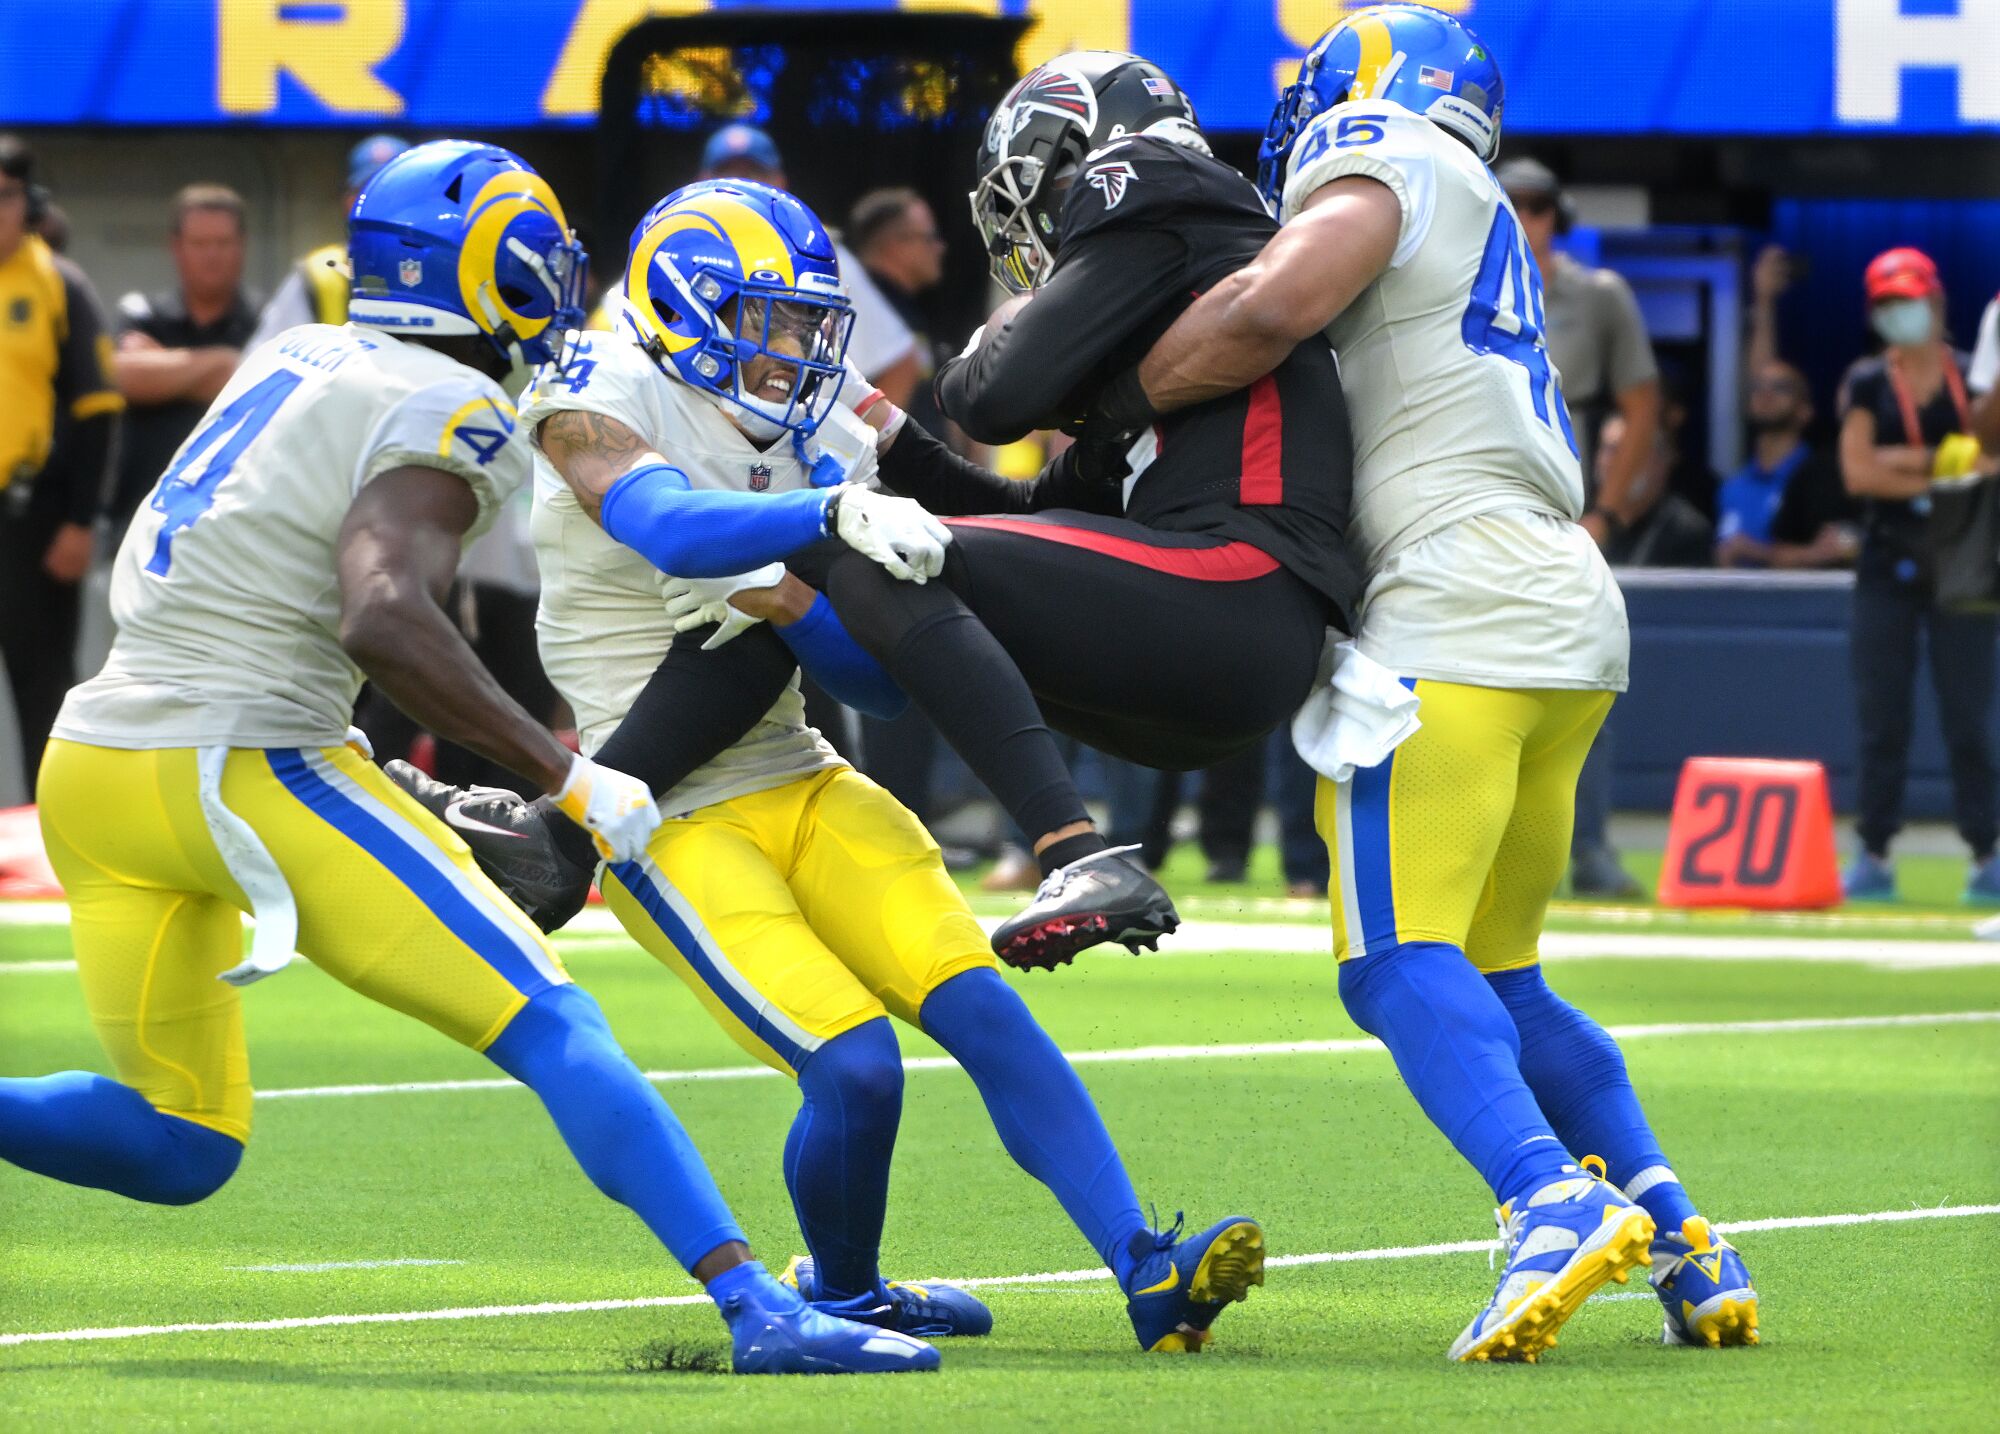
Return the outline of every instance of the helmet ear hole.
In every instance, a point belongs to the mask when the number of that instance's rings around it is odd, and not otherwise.
[[[511,310],[524,313],[534,300],[534,296],[521,287],[511,284],[502,284],[499,289],[499,295],[503,303]]]

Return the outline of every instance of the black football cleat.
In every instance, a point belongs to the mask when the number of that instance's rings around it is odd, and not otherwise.
[[[578,864],[561,851],[548,824],[567,818],[553,816],[509,790],[487,787],[461,788],[437,781],[405,761],[391,761],[383,768],[390,779],[466,842],[481,870],[545,933],[555,932],[577,914],[586,902],[596,867]]]
[[[995,930],[990,941],[998,958],[1021,970],[1051,969],[1070,962],[1077,953],[1103,942],[1120,942],[1133,951],[1156,949],[1159,938],[1176,930],[1180,920],[1169,895],[1136,858],[1137,846],[1123,846],[1092,853],[1056,870],[1043,880],[1029,906]]]

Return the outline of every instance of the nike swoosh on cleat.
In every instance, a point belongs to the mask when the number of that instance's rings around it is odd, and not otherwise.
[[[1173,1288],[1179,1283],[1178,1269],[1170,1259],[1169,1266],[1169,1274],[1157,1284],[1134,1292],[1134,1297],[1149,1295],[1164,1292]]]
[[[468,798],[461,797],[449,803],[444,812],[444,818],[447,824],[459,830],[477,832],[513,839],[525,839],[525,834],[506,830],[465,814],[461,809]]]

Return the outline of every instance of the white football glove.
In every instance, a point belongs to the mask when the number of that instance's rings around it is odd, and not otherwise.
[[[893,577],[921,584],[941,571],[951,535],[947,527],[916,502],[856,485],[842,485],[835,494],[834,531],[847,544],[884,567]]]
[[[612,863],[635,860],[643,854],[650,836],[663,820],[650,790],[641,780],[574,754],[566,781],[552,796],[560,811],[590,832],[599,855]]]
[[[705,651],[720,647],[763,619],[742,612],[728,601],[737,592],[776,587],[787,574],[783,562],[775,562],[747,573],[714,579],[672,578],[665,590],[666,608],[677,634],[719,623],[719,631],[702,644]]]

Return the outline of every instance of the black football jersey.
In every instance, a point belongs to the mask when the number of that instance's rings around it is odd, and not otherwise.
[[[1080,168],[1063,206],[1051,276],[1017,317],[940,371],[936,392],[942,410],[978,442],[1003,443],[1083,417],[1103,384],[1140,360],[1178,316],[1210,285],[1254,260],[1277,228],[1250,182],[1221,160],[1162,139],[1137,136],[1094,151]],[[1139,467],[1124,502],[1124,516],[1164,531],[1213,533],[1260,547],[1327,597],[1347,626],[1361,585],[1345,542],[1352,481],[1351,437],[1334,354],[1315,336],[1249,388],[1165,415],[1154,427],[1151,458]],[[1063,506],[1061,485],[1053,485],[1041,506]]]

